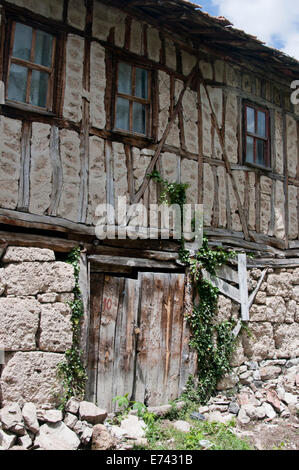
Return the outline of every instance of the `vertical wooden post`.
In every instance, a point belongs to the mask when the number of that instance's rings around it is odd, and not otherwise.
[[[239,255],[238,256],[238,268],[239,288],[240,294],[241,312],[242,320],[245,321],[249,321],[249,317],[248,296],[248,284],[247,279],[248,281],[247,270],[247,261],[246,254],[241,254]]]
[[[90,316],[90,268],[87,256],[85,253],[81,253],[80,260],[79,286],[81,292],[84,309],[84,316],[81,323],[81,333],[80,344],[83,355],[84,363],[87,364],[89,349],[89,344],[88,337],[89,339]]]
[[[19,211],[28,211],[29,206],[30,190],[30,172],[31,150],[31,132],[32,127],[30,122],[24,121],[22,129],[21,148],[21,166],[19,187],[18,208]]]

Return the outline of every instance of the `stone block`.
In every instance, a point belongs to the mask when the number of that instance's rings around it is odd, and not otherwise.
[[[292,358],[298,356],[299,346],[299,323],[290,324],[292,325],[286,324],[280,325],[274,329],[274,337],[275,343],[277,350],[277,357],[282,358]]]
[[[45,293],[53,293],[72,292],[75,286],[74,269],[70,264],[61,262],[37,263],[39,262],[30,262],[17,265],[12,264],[5,267],[5,278],[7,295],[26,296],[35,295]]]
[[[6,298],[2,297],[0,300],[0,344],[3,345],[6,351],[16,351],[21,350],[32,351],[36,349],[36,335],[39,324],[40,304],[33,298],[22,299],[20,298]]]
[[[47,304],[41,305],[41,317],[40,326],[39,345],[39,349],[43,351],[54,352],[65,352],[72,344],[72,336],[71,309],[67,304],[61,303],[55,303],[53,304]]]
[[[31,262],[38,261],[42,262],[51,261],[55,261],[55,254],[52,250],[48,249],[33,248],[25,247],[19,247],[9,246],[7,249],[5,254],[2,259],[2,263],[12,263]]]
[[[17,402],[21,405],[27,402],[31,402],[39,406],[46,405],[55,407],[58,403],[62,392],[62,388],[57,376],[57,367],[59,363],[63,361],[64,355],[60,354],[39,352],[18,352],[5,364],[1,377],[0,386],[2,394],[2,401],[4,405]]]
[[[250,334],[246,333],[243,336],[243,342],[244,352],[248,359],[256,361],[274,357],[275,351],[275,345],[273,337],[273,329],[272,324],[268,322],[258,323],[254,323],[250,322],[249,324]]]

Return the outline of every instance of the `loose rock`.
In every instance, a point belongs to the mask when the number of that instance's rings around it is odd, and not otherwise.
[[[107,416],[107,411],[102,409],[101,409],[92,403],[91,403],[84,401],[80,403],[79,410],[79,415],[81,420],[96,425],[96,424],[100,424],[104,422]]]

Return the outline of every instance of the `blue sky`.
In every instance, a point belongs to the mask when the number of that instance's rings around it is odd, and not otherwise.
[[[194,3],[201,5],[205,11],[215,16],[224,16],[232,22],[236,28],[241,29],[257,37],[268,45],[277,48],[299,60],[299,0],[199,0],[190,0]]]

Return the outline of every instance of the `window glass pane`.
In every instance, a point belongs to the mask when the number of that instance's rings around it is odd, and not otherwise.
[[[128,100],[122,98],[118,98],[117,100],[116,117],[116,128],[119,129],[126,130],[130,130],[129,121],[130,109],[130,105]]]
[[[252,108],[248,107],[246,108],[247,112],[247,130],[248,132],[255,133],[255,110]]]
[[[121,62],[118,66],[118,89],[119,93],[128,94],[128,95],[132,95],[132,68],[130,65]]]
[[[28,69],[26,68],[12,63],[10,69],[8,89],[8,99],[21,102],[26,102],[26,95],[27,81]]]
[[[146,134],[146,106],[141,104],[141,103],[134,102],[133,105],[133,131],[137,133],[144,134]]]
[[[32,28],[22,24],[18,23],[16,25],[14,41],[14,45],[13,49],[12,56],[17,58],[29,61],[31,56],[32,36]]]
[[[264,141],[257,139],[256,142],[256,163],[259,165],[265,166],[266,165],[265,158],[265,146]]]
[[[45,108],[47,106],[47,102],[48,82],[49,76],[47,73],[38,71],[33,69],[32,74],[31,84],[30,103],[34,105]]]
[[[52,64],[52,47],[53,37],[49,34],[45,32],[41,31],[37,31],[36,35],[35,58],[35,63],[41,65],[45,66],[50,68]]]
[[[266,115],[264,112],[260,111],[258,111],[258,135],[265,137],[266,137]]]
[[[144,69],[136,68],[136,81],[135,96],[145,99],[149,98],[148,97],[148,72]]]
[[[247,136],[246,154],[246,161],[250,163],[254,163],[254,139],[251,137]]]

